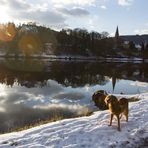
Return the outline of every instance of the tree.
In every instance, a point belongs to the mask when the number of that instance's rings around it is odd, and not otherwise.
[[[133,41],[130,41],[128,45],[129,45],[129,49],[135,49],[135,45]]]
[[[101,34],[101,38],[103,39],[108,37],[109,35],[109,33],[105,31],[104,30]]]

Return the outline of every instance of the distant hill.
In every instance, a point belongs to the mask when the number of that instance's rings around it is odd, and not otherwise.
[[[124,36],[120,36],[123,40],[128,41],[132,41],[136,44],[142,44],[140,43],[144,42],[148,43],[148,35],[126,35]]]

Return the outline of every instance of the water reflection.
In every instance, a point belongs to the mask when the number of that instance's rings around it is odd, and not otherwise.
[[[1,60],[0,63],[0,128],[0,132],[7,131],[12,128],[21,127],[25,125],[30,124],[38,120],[44,120],[48,118],[51,118],[56,115],[59,115],[65,118],[74,117],[82,114],[86,106],[90,108],[94,107],[93,102],[90,102],[92,94],[99,89],[103,89],[111,93],[113,92],[116,93],[135,94],[148,91],[148,75],[147,64],[141,63],[142,64],[122,63],[106,63],[84,62],[69,62],[53,61],[55,62],[44,60],[45,61],[37,60],[29,60],[31,59],[17,60],[10,59],[6,60]]]
[[[96,84],[104,85],[109,81],[108,77],[113,79],[113,87],[115,87],[116,79],[138,80],[144,82],[148,82],[148,70],[147,68],[148,64],[142,63],[137,64],[129,63],[106,63],[84,62],[65,62],[57,61],[53,62],[49,61],[34,60],[28,59],[20,60],[16,60],[8,59],[10,60],[6,60],[0,61],[0,82],[12,86],[17,81],[21,86],[32,87],[37,86],[35,85],[40,85],[41,87],[46,85],[46,80],[50,79],[55,80],[59,83],[64,85],[67,86],[78,87],[83,86],[87,84],[93,85]]]
[[[1,132],[8,131],[13,128],[13,129],[24,126],[24,125],[28,125],[39,120],[51,119],[56,116],[59,116],[63,118],[67,118],[79,116],[83,114],[85,106],[86,105],[89,105],[90,101],[86,96],[88,93],[90,97],[90,95],[88,92],[85,96],[80,90],[69,87],[69,88],[63,86],[55,81],[51,80],[48,80],[47,85],[44,87],[31,87],[33,88],[21,87],[15,83],[12,88],[2,84],[0,86],[2,89],[0,91],[0,130]],[[86,90],[84,89],[83,93]],[[84,100],[87,98],[87,101]],[[85,105],[84,104],[85,101]]]

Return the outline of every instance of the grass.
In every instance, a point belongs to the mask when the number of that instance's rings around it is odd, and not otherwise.
[[[132,97],[128,99],[130,103],[131,102],[136,102],[140,100],[138,97]]]

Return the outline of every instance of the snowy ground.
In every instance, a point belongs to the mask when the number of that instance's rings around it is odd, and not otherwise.
[[[127,124],[122,118],[121,123],[121,132],[117,131],[117,121],[114,119],[112,127],[108,126],[109,115],[109,111],[97,111],[92,115],[88,117],[84,117],[72,119],[68,119],[47,124],[23,131],[0,135],[0,148],[18,147],[21,148],[42,148],[46,147],[53,148],[84,148],[82,147],[89,148],[110,148],[108,147],[115,148],[113,147],[122,148],[147,148],[148,146],[148,112],[147,114],[148,108],[148,93],[144,93],[139,96],[141,100],[137,102],[130,103],[129,108],[129,121]]]

